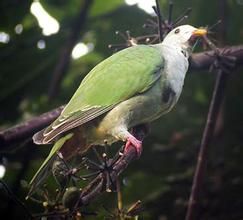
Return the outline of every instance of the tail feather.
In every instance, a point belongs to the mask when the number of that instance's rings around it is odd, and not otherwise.
[[[30,189],[26,199],[32,195],[35,191],[43,182],[50,173],[50,170],[55,160],[57,155],[56,154],[61,148],[65,143],[68,140],[73,136],[73,133],[70,133],[65,136],[59,139],[55,144],[51,150],[48,156],[39,169],[34,176],[30,182]]]
[[[45,128],[34,134],[32,138],[34,143],[40,145],[53,143],[57,136],[71,129],[67,129],[65,130],[61,128],[63,127],[56,129],[52,129],[51,124],[49,127]]]
[[[34,143],[40,145],[45,144],[43,143],[44,139],[44,135],[43,135],[46,129],[45,127],[44,129],[43,129],[40,131],[34,134],[34,136],[32,138]]]

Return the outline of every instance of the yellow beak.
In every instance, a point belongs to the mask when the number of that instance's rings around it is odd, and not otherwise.
[[[202,28],[199,28],[195,30],[192,35],[195,36],[199,36],[197,37],[203,36],[207,34],[207,30]]]

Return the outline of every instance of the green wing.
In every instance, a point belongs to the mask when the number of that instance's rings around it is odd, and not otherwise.
[[[85,123],[97,117],[110,110],[119,103],[147,90],[160,78],[164,65],[164,61],[158,49],[152,46],[146,45],[138,45],[123,50],[111,56],[99,64],[93,69],[90,72],[84,79],[70,101],[64,109],[62,113],[56,121],[44,131],[43,135],[45,144],[53,139],[53,138],[62,133]]]

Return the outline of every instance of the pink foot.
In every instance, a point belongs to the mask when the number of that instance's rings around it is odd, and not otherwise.
[[[130,135],[127,139],[127,140],[124,151],[126,153],[130,147],[135,147],[137,154],[138,159],[141,155],[142,151],[142,141],[139,140],[134,137],[135,136]]]

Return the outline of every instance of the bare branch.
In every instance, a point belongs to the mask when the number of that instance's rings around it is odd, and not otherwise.
[[[0,151],[9,151],[11,145],[18,143],[30,137],[36,132],[47,126],[59,116],[64,106],[60,106],[60,107],[43,114],[32,119],[17,125],[13,127],[6,130],[0,132]]]
[[[153,10],[154,8],[156,15],[157,13],[157,17],[158,29],[160,43],[163,39],[163,31],[161,27],[162,27],[162,22],[164,25],[164,19],[162,17],[160,7],[159,2],[160,1],[156,0],[156,7],[153,7]]]
[[[197,219],[193,217],[197,213],[196,208],[195,208],[199,201],[199,197],[201,189],[206,168],[206,164],[207,158],[206,160],[209,144],[213,136],[213,132],[216,122],[217,116],[219,112],[220,106],[222,102],[224,96],[224,92],[226,85],[228,74],[225,73],[221,70],[219,70],[217,74],[217,78],[215,84],[213,94],[210,105],[206,124],[201,142],[200,150],[198,156],[198,160],[196,169],[193,181],[191,196],[190,196],[186,220],[190,220]]]
[[[214,55],[214,51],[212,50],[213,51],[209,51],[198,53],[193,54],[190,60],[190,68],[194,70],[207,70],[211,66],[215,59]],[[238,67],[243,66],[243,45],[237,45],[239,46],[235,46],[220,48],[218,49],[220,53],[222,53],[226,56],[236,57],[235,63],[236,67]]]

